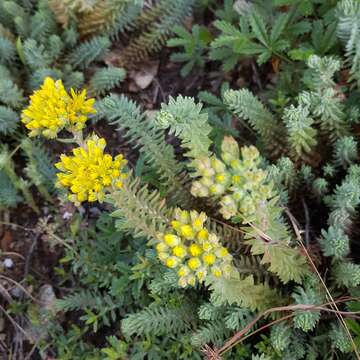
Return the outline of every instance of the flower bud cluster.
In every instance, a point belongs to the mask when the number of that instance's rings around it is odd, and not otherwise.
[[[200,178],[193,182],[191,192],[194,196],[201,197],[205,197],[214,196],[220,198],[220,211],[226,220],[234,216],[239,215],[250,222],[260,204],[274,197],[273,184],[266,181],[267,173],[258,167],[260,160],[260,156],[258,150],[253,146],[244,146],[240,150],[235,140],[230,137],[226,137],[223,142],[222,147],[221,160],[214,156],[207,158],[197,159],[194,163],[196,170],[196,175]]]
[[[184,287],[188,285],[193,286],[198,282],[203,282],[207,276],[211,275],[215,277],[229,277],[233,269],[232,262],[232,257],[229,253],[226,248],[221,245],[216,234],[210,233],[205,229],[204,224],[207,219],[206,213],[199,213],[195,211],[187,211],[176,208],[174,220],[171,223],[171,228],[168,232],[159,234],[156,248],[159,259],[168,267],[176,269],[179,277],[179,286]]]

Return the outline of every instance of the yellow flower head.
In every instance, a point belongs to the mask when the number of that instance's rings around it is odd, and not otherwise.
[[[205,229],[203,229],[199,231],[197,235],[199,240],[202,241],[204,241],[208,239],[209,234],[207,230]]]
[[[175,246],[173,249],[173,255],[180,258],[184,258],[187,254],[187,251],[185,247],[183,246]]]
[[[176,235],[172,234],[165,234],[164,236],[164,240],[167,245],[171,247],[173,247],[179,244],[180,242],[180,240]]]
[[[222,272],[220,268],[217,266],[215,266],[211,268],[211,272],[214,276],[218,278],[222,276]]]
[[[216,260],[216,256],[215,255],[211,253],[208,253],[203,255],[203,260],[206,265],[210,265],[214,264]]]
[[[199,268],[201,266],[201,262],[199,258],[195,257],[193,257],[188,261],[188,265],[191,270],[195,270]]]
[[[156,246],[156,249],[158,253],[162,252],[166,252],[169,249],[167,245],[163,242],[159,242]]]
[[[188,275],[190,273],[190,269],[186,266],[182,266],[178,271],[178,275],[181,277]]]
[[[182,225],[180,229],[180,234],[187,239],[192,239],[194,238],[195,234],[191,226],[189,225]]]
[[[174,268],[178,265],[179,261],[176,257],[172,256],[170,256],[170,257],[166,259],[166,266],[170,268]]]
[[[59,132],[65,128],[70,131],[79,131],[84,127],[87,120],[87,115],[97,113],[93,106],[95,99],[86,99],[86,89],[77,94],[72,88],[68,94],[61,80],[54,81],[51,77],[47,77],[40,89],[35,92],[30,98],[30,104],[22,113],[21,120],[30,131],[29,136],[35,136],[42,135],[48,138],[55,138]]]
[[[202,252],[202,250],[200,246],[194,243],[195,244],[190,245],[189,250],[191,255],[197,257],[195,256],[199,256]]]
[[[175,209],[174,214],[174,219],[170,222],[168,230],[165,234],[158,233],[157,237],[158,241],[156,248],[158,254],[158,258],[168,267],[176,269],[179,278],[178,283],[180,287],[193,286],[197,283],[203,283],[208,276],[215,277],[229,277],[233,268],[232,261],[232,257],[228,252],[226,248],[222,246],[216,233],[211,233],[204,227],[207,217],[205,213],[194,211],[187,211],[179,209]]]
[[[61,155],[60,162],[54,165],[61,171],[57,175],[58,179],[57,186],[68,189],[70,193],[68,198],[76,204],[78,204],[86,200],[91,202],[104,200],[106,190],[110,187],[121,188],[123,184],[123,180],[127,177],[127,174],[121,172],[121,170],[127,162],[122,155],[118,155],[113,160],[112,156],[103,152],[106,145],[105,140],[94,135],[86,141],[82,147],[73,149],[73,156]]]

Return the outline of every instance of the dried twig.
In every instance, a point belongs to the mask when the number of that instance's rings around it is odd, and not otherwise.
[[[341,303],[346,302],[352,300],[360,300],[360,298],[342,297],[342,298],[319,305],[300,304],[277,307],[271,308],[261,313],[244,328],[238,332],[232,337],[219,349],[212,349],[212,352],[206,351],[210,354],[215,352],[217,356],[220,356],[228,351],[233,347],[239,343],[261,331],[279,322],[289,319],[295,315],[293,312],[297,310],[308,311],[324,311],[329,312],[338,313],[338,311],[332,309],[326,308],[336,303]],[[274,312],[283,312],[285,311],[292,311],[292,313],[281,318],[271,322],[265,325],[251,333],[246,336],[245,335],[255,324],[263,318],[270,314]],[[340,311],[341,315],[347,316],[351,316],[360,314],[360,312],[350,312]],[[209,360],[214,358],[208,358]]]

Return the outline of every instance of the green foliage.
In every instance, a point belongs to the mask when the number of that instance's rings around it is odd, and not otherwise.
[[[132,38],[130,42],[123,50],[119,61],[122,66],[130,66],[131,63],[137,63],[142,61],[148,59],[151,54],[160,50],[165,43],[169,36],[173,34],[175,26],[182,24],[186,17],[190,16],[195,2],[194,0],[184,0],[180,1],[174,0],[160,0],[154,7],[142,13],[137,21],[140,25],[144,26],[144,30],[136,37]],[[157,18],[157,22],[153,20]]]
[[[11,181],[11,179],[3,172],[5,171],[0,170],[0,207],[3,208],[8,208],[15,207],[21,199],[21,198],[18,194],[17,190]]]
[[[320,243],[322,246],[323,251],[325,256],[333,256],[337,258],[345,257],[349,252],[349,239],[348,237],[342,228],[338,228],[336,227],[330,226],[327,231],[322,230],[322,238]]]
[[[290,45],[288,41],[282,38],[290,19],[290,14],[279,14],[272,25],[271,33],[268,30],[265,20],[260,12],[253,6],[244,17],[240,17],[240,29],[225,21],[216,21],[214,25],[222,32],[219,37],[214,40],[211,44],[213,50],[210,54],[211,58],[215,60],[224,60],[224,69],[228,70],[234,67],[237,61],[243,56],[257,55],[257,63],[262,64],[269,60],[274,55],[281,57],[284,52],[288,49]],[[230,54],[230,60],[225,59]]]
[[[192,327],[194,315],[193,312],[193,307],[188,304],[183,304],[182,306],[166,307],[153,306],[142,310],[138,313],[128,315],[122,322],[121,327],[125,336],[130,336],[134,334],[141,335],[149,334],[156,335],[166,334],[170,331],[175,335],[190,329]]]
[[[333,267],[333,274],[336,285],[340,286],[344,286],[350,288],[359,286],[360,282],[360,268],[359,264],[357,264],[350,262],[337,262]]]
[[[352,164],[355,163],[358,158],[357,143],[353,137],[349,136],[348,137],[344,137],[337,140],[335,144],[334,155],[334,161],[336,165],[346,168]]]
[[[4,135],[13,134],[17,128],[18,127],[19,119],[18,114],[10,108],[5,106],[0,106],[0,132]]]
[[[212,302],[218,306],[225,304],[235,304],[251,310],[262,310],[270,307],[278,302],[278,296],[275,290],[271,289],[267,284],[255,284],[253,276],[250,275],[243,279],[235,278],[227,280],[223,279],[219,281],[214,281],[209,288],[213,291],[211,296]]]
[[[274,139],[279,139],[285,132],[283,127],[274,117],[268,109],[247,89],[237,90],[238,91],[230,90],[224,94],[224,102],[235,115],[239,117],[239,119],[248,121],[251,127],[258,133],[260,140],[267,149],[272,152],[276,150],[273,148],[278,146],[274,143]]]
[[[107,37],[102,37],[98,36],[91,39],[81,44],[70,53],[68,59],[69,63],[74,67],[78,67],[82,69],[86,68],[93,62],[102,58],[111,45],[111,43]]]
[[[93,76],[90,81],[91,93],[95,95],[103,95],[110,90],[118,86],[124,79],[126,75],[126,71],[123,68],[109,67],[108,68],[104,68],[97,71]]]
[[[45,50],[44,45],[36,43],[38,42],[30,38],[25,41],[22,48],[26,64],[33,70],[40,68],[47,68],[50,64],[50,58],[49,54]]]
[[[55,80],[63,77],[62,73],[59,69],[49,68],[40,68],[30,75],[29,82],[29,88],[33,90],[37,89],[41,86],[44,81],[45,77],[50,77],[54,79]]]
[[[49,154],[48,152],[39,141],[32,141],[26,138],[21,141],[21,147],[25,154],[28,160],[28,162],[25,170],[27,175],[38,188],[43,195],[49,199],[48,192],[53,193],[55,189],[54,185],[56,177],[56,171],[53,165],[54,160]]]
[[[334,348],[339,350],[343,353],[349,353],[353,350],[352,345],[347,333],[346,332],[343,328],[343,327],[336,323],[332,323],[331,326],[332,324],[331,330],[329,334],[331,340]]]
[[[312,114],[317,117],[323,132],[327,134],[332,141],[348,133],[348,124],[345,123],[345,118],[344,107],[340,99],[340,92],[335,88],[335,84],[333,80],[334,73],[340,69],[340,62],[334,58],[326,57],[321,58],[317,56],[312,56],[308,59],[307,63],[311,71],[312,80],[308,87],[314,87],[314,90],[309,93],[305,93],[301,94],[300,102],[309,106]]]
[[[169,211],[166,207],[164,202],[161,198],[159,192],[155,191],[150,191],[146,185],[142,186],[138,178],[130,179],[126,181],[123,189],[112,194],[110,201],[112,202],[116,209],[112,214],[112,216],[118,218],[116,224],[117,228],[123,231],[130,232],[136,237],[144,236],[150,239],[156,239],[156,234],[164,228],[169,221],[168,215]],[[126,207],[121,205],[126,203]]]
[[[125,131],[124,136],[130,140],[139,150],[143,155],[146,163],[157,173],[164,188],[164,192],[169,198],[171,202],[186,205],[190,200],[183,191],[187,181],[182,164],[176,160],[173,148],[166,143],[163,131],[159,130],[151,120],[147,119],[138,106],[132,101],[123,96],[118,96],[114,94],[103,99],[98,105],[99,116],[104,116],[110,124],[117,126],[119,131]]]
[[[211,343],[218,346],[230,335],[230,331],[224,327],[222,321],[213,321],[202,326],[194,333],[192,335],[191,341],[192,345],[199,348],[204,345]]]
[[[316,310],[295,310],[294,324],[295,328],[298,328],[305,332],[312,330],[318,322],[320,318],[320,311]],[[310,286],[306,286],[305,288],[297,287],[292,295],[293,299],[294,299],[296,304],[313,305],[320,305],[323,299],[321,295],[318,290],[314,287]]]
[[[182,142],[182,147],[188,150],[185,156],[192,158],[200,158],[209,155],[209,149],[211,142],[209,135],[211,131],[211,128],[208,123],[208,115],[202,111],[202,104],[200,103],[196,104],[193,98],[179,96],[175,99],[170,97],[168,104],[162,104],[161,110],[156,117],[156,123],[160,128],[165,129],[169,128],[170,132],[179,137]]]
[[[18,87],[12,80],[6,79],[1,79],[0,82],[0,101],[6,105],[8,106],[16,109],[20,107],[24,103],[24,99],[22,90],[18,88]]]
[[[14,60],[16,50],[14,44],[8,39],[4,37],[0,37],[0,63],[9,64]]]
[[[270,337],[272,345],[277,352],[282,352],[290,346],[291,342],[292,331],[290,325],[285,323],[281,323],[278,325],[274,325],[271,329],[271,333]]]
[[[204,54],[206,47],[211,40],[211,36],[207,28],[194,25],[191,33],[183,27],[178,26],[174,28],[174,33],[179,37],[168,40],[167,46],[172,47],[184,47],[184,52],[176,53],[171,54],[171,60],[175,62],[183,62],[187,63],[182,67],[180,74],[184,77],[188,75],[194,68],[203,68],[205,64]]]
[[[260,317],[245,335],[252,333],[222,357],[230,359],[351,359],[353,350],[347,334],[333,312],[310,308],[319,305],[330,308],[327,297],[308,263],[310,256],[333,299],[356,296],[360,281],[356,236],[358,231],[357,212],[360,201],[360,173],[358,152],[359,94],[359,3],[355,0],[329,1],[321,0],[227,1],[159,0],[154,1],[118,0],[0,1],[0,133],[2,137],[0,156],[0,205],[4,222],[14,221],[14,208],[23,200],[39,214],[50,211],[44,219],[29,215],[31,226],[41,239],[41,250],[56,246],[56,254],[63,254],[50,278],[56,283],[58,299],[53,314],[47,313],[46,322],[41,324],[48,336],[34,342],[38,357],[66,359],[201,359],[203,346],[220,349],[235,332],[243,330],[262,312],[278,306],[297,306],[294,311],[273,308],[270,316]],[[116,153],[124,138],[130,146],[128,175],[121,189],[112,192],[101,205],[86,204],[78,211],[56,199],[54,158],[48,153],[57,151],[58,147],[23,138],[18,122],[26,99],[48,76],[78,90],[85,85],[89,94],[99,98],[89,131],[108,134],[108,125],[115,126],[119,136],[109,143],[108,153]],[[169,229],[175,206],[207,212],[207,227],[232,254],[234,269],[229,279],[208,277],[205,286],[179,288],[177,272],[161,265],[152,246],[159,233]],[[169,100],[146,111],[122,94],[106,94],[113,89],[118,90],[126,75],[124,68],[134,67],[160,50],[165,43],[172,49],[178,47],[180,52],[161,57],[158,76],[159,88]],[[191,179],[197,175],[200,184],[212,187],[216,178],[215,194],[209,200],[197,201],[189,194]],[[345,311],[359,311],[354,303],[337,303],[357,344],[360,333],[358,323]],[[180,70],[187,93],[174,98],[177,87],[167,87],[167,75]],[[31,322],[39,322],[27,301],[20,301]],[[234,137],[225,159],[221,145],[228,134]],[[256,145],[256,160],[242,156],[251,143]],[[134,96],[148,105],[150,88]],[[14,319],[28,332],[28,320],[14,313]],[[168,57],[171,61],[184,63],[182,68],[167,66]],[[198,69],[200,75],[193,84],[188,76]],[[288,315],[289,319],[268,326],[270,322]],[[220,60],[227,75],[217,69]],[[16,305],[4,303],[10,311]],[[106,57],[111,47],[115,51]]]
[[[359,81],[358,77],[359,67],[360,66],[359,59],[359,50],[356,45],[358,41],[360,35],[359,34],[360,23],[359,21],[360,7],[358,2],[353,0],[343,0],[338,3],[337,10],[338,25],[337,28],[337,35],[343,43],[345,47],[345,53],[348,67],[349,67],[353,79]]]
[[[301,106],[295,107],[292,105],[284,110],[283,120],[286,125],[289,135],[289,144],[290,150],[295,158],[304,157],[308,155],[313,149],[317,142],[315,137],[316,137],[317,132],[312,126],[314,122],[309,116],[309,110],[305,107]]]

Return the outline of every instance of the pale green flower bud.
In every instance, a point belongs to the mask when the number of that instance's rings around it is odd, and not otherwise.
[[[165,129],[169,127],[174,121],[174,116],[169,112],[164,110],[160,110],[162,111],[159,111],[155,118],[155,122],[158,127]]]
[[[238,190],[234,192],[232,196],[234,200],[238,202],[241,201],[241,200],[246,194],[247,193],[241,190]]]
[[[223,185],[219,184],[214,184],[210,186],[209,190],[210,194],[215,195],[220,195],[225,192],[225,187]]]
[[[225,195],[221,200],[220,203],[221,209],[220,207],[220,212],[225,219],[229,219],[237,214],[237,205],[233,198],[229,195]]]
[[[213,179],[208,177],[204,177],[200,179],[200,183],[207,188],[210,188],[214,183]]]
[[[237,143],[234,138],[227,136],[223,140],[221,148],[222,152],[222,157],[224,161],[229,165],[232,160],[240,158],[239,157],[239,147]]]
[[[246,196],[241,202],[240,207],[240,211],[245,217],[253,215],[256,211],[256,207],[252,198],[250,197],[252,196]]]
[[[259,152],[256,147],[251,145],[252,146],[245,146],[241,148],[241,153],[243,160],[247,160],[248,161],[253,162],[259,158]]]
[[[210,161],[211,162],[211,166],[216,172],[217,173],[224,173],[226,169],[226,167],[224,163],[215,157],[212,157]]]
[[[207,168],[200,172],[201,175],[205,177],[211,177],[215,175],[215,170],[211,168]]]
[[[230,178],[230,174],[229,174],[225,172],[223,173],[219,173],[215,175],[215,182],[221,184],[227,184],[229,182]]]
[[[264,199],[268,199],[272,197],[272,187],[269,185],[263,185],[259,188],[259,192]]]
[[[207,197],[209,196],[209,192],[208,187],[205,186],[198,181],[194,181],[191,188],[191,194],[196,197]]]
[[[243,165],[241,161],[239,160],[241,159],[233,159],[230,163],[231,168],[234,170],[239,172],[243,171]]]
[[[178,220],[184,224],[188,224],[190,219],[189,213],[185,210],[181,210],[179,213],[179,215]]]
[[[211,168],[211,163],[209,158],[202,158],[200,159],[196,159],[194,162],[195,167],[199,172],[203,172],[206,168],[207,169]]]

